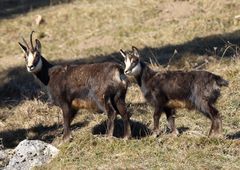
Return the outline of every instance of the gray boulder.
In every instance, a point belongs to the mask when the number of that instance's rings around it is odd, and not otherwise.
[[[14,154],[12,158],[10,159],[9,163],[5,168],[5,170],[28,170],[32,168],[33,167],[42,165],[50,162],[52,158],[56,156],[58,154],[59,150],[55,147],[42,141],[38,140],[26,140],[28,139],[21,141],[18,146],[14,149]]]
[[[4,151],[0,149],[0,161],[6,159],[7,155]]]

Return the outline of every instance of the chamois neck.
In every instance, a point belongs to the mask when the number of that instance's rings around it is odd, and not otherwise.
[[[143,62],[141,60],[140,63],[141,69],[140,74],[136,75],[135,77],[139,86],[141,87],[142,85],[142,81],[146,82],[147,81],[153,76],[157,73],[154,71]]]
[[[49,81],[49,74],[48,72],[51,67],[53,67],[53,65],[48,62],[44,57],[41,57],[42,62],[42,66],[41,70],[36,73],[35,74],[38,79],[45,85],[47,86]]]

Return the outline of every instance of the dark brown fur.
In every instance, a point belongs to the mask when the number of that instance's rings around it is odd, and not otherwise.
[[[63,110],[64,122],[64,128],[66,132],[64,132],[64,136],[68,136],[69,132],[69,127],[72,120],[75,114],[78,109],[88,109],[97,112],[107,112],[108,116],[108,125],[107,129],[109,135],[112,135],[113,131],[113,125],[116,114],[120,114],[124,121],[124,125],[125,129],[124,136],[126,137],[130,137],[130,133],[129,120],[130,117],[126,109],[125,102],[125,97],[127,89],[127,83],[126,79],[119,78],[122,73],[123,76],[123,71],[121,67],[117,64],[111,63],[102,63],[98,64],[93,64],[73,66],[57,66],[57,68],[52,67],[49,71],[49,75],[50,79],[48,84],[50,93],[52,98],[56,105],[60,106]]]
[[[125,54],[126,57],[132,58],[132,61],[138,60],[140,62],[141,70],[135,77],[146,99],[155,109],[153,117],[154,121],[154,132],[159,134],[159,120],[162,112],[165,112],[168,120],[169,126],[173,133],[177,133],[175,125],[175,116],[176,112],[175,109],[180,107],[189,109],[194,108],[203,113],[206,117],[210,119],[212,123],[210,131],[209,136],[213,133],[216,134],[220,134],[222,130],[222,122],[221,117],[218,111],[214,106],[214,104],[220,95],[220,86],[227,86],[228,82],[219,76],[206,71],[189,71],[191,72],[178,71],[156,72],[151,69],[143,62],[139,58],[139,56],[133,55],[139,52],[134,46],[133,51]]]
[[[49,63],[41,55],[39,51],[38,56],[42,61],[42,67],[40,71],[34,73],[41,82],[47,86],[50,95],[54,103],[61,108],[63,113],[64,129],[63,140],[69,139],[70,135],[70,125],[74,117],[78,110],[83,108],[88,109],[99,112],[106,112],[108,117],[107,128],[107,133],[109,136],[113,136],[114,125],[114,121],[116,114],[120,114],[122,116],[124,123],[124,137],[127,138],[131,136],[130,126],[129,122],[130,116],[126,108],[125,102],[125,98],[127,90],[128,83],[126,79],[122,68],[118,64],[109,62],[97,64],[72,65],[62,66],[54,66]],[[21,43],[20,45],[24,51],[26,49],[24,47]],[[36,47],[34,50],[38,50]],[[26,50],[26,54],[28,54]]]

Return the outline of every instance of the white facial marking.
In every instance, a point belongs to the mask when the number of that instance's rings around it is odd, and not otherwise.
[[[141,70],[141,66],[139,61],[138,63],[135,67],[130,70],[128,70],[131,66],[131,62],[132,64],[134,59],[132,57],[131,61],[128,56],[127,59],[125,63],[126,67],[125,68],[125,73],[129,73],[135,76],[139,74],[140,74]]]
[[[34,55],[31,53],[30,52],[27,58],[27,68],[28,72],[36,73],[37,72],[41,70],[42,66],[42,61],[40,57],[39,60],[36,66],[33,66],[34,58]],[[32,65],[33,67],[34,68],[30,68]]]
[[[29,55],[27,57],[27,67],[29,67],[33,65],[34,59],[34,54],[31,52],[29,52]]]
[[[125,73],[129,68],[131,66],[131,62],[128,56],[126,59],[125,66],[125,71],[124,69]]]

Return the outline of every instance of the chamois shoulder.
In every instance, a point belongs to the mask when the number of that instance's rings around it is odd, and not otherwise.
[[[65,67],[62,65],[54,65],[53,67],[49,69],[50,73],[55,72],[57,72],[63,69]]]

